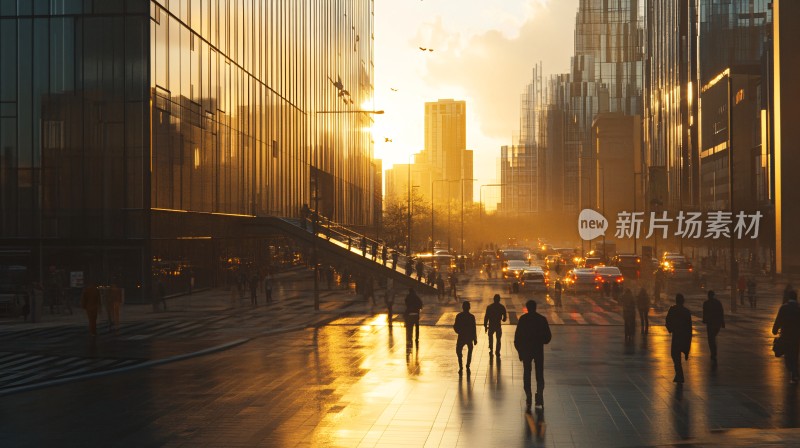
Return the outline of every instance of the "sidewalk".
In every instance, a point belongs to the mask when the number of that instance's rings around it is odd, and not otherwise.
[[[150,303],[123,306],[121,329],[111,334],[104,312],[98,320],[98,337],[89,337],[85,312],[80,308],[73,310],[73,315],[47,315],[42,323],[0,322],[0,395],[44,384],[151,365],[203,354],[237,345],[261,336],[323,325],[339,317],[364,310],[359,296],[342,289],[320,291],[321,306],[319,311],[313,311],[313,291],[310,287],[313,272],[304,269],[277,274],[273,284],[273,303],[266,305],[262,291],[258,306],[251,306],[249,297],[232,303],[230,291],[211,289],[167,300],[166,312],[154,312]]]

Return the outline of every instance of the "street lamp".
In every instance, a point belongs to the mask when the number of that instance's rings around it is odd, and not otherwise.
[[[461,179],[461,224],[460,251],[460,255],[464,255],[464,196],[464,181],[478,181],[474,177],[469,179]],[[474,198],[473,203],[474,205]]]
[[[315,175],[314,194],[314,214],[315,218],[312,223],[312,231],[314,235],[313,241],[313,258],[315,274],[314,277],[314,310],[318,311],[320,308],[319,281],[319,264],[317,242],[317,233],[320,215],[319,208],[319,188],[321,168],[321,163],[319,141],[319,132],[315,129],[314,135],[315,143],[315,167],[316,171]],[[345,110],[341,111],[316,111],[315,114],[356,114],[360,113],[369,114],[383,114],[384,110]]]

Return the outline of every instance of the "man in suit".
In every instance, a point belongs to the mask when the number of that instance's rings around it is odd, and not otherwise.
[[[725,328],[724,315],[724,310],[720,301],[716,298],[714,290],[709,290],[707,294],[707,299],[703,304],[702,322],[706,324],[708,335],[708,343],[711,354],[712,366],[716,367],[717,363],[717,347],[716,338],[721,328]]]
[[[526,409],[530,411],[532,399],[531,382],[532,363],[535,363],[535,368],[537,388],[535,398],[536,408],[543,408],[543,391],[544,387],[543,366],[543,345],[549,343],[552,337],[547,319],[543,315],[536,313],[537,303],[533,300],[529,300],[526,304],[527,313],[520,317],[516,329],[514,343],[516,349],[523,364],[523,384],[526,396]]]
[[[666,328],[672,334],[671,355],[673,360],[675,372],[674,382],[680,384],[684,384],[684,376],[681,361],[682,353],[688,361],[692,335],[692,330],[691,315],[688,309],[684,307],[684,296],[681,294],[676,294],[676,304],[669,308],[666,318]]]
[[[458,336],[457,341],[456,350],[459,367],[459,376],[463,371],[462,354],[465,344],[468,350],[466,367],[468,377],[470,373],[470,367],[473,349],[473,344],[477,344],[476,320],[474,316],[469,312],[470,308],[470,304],[467,300],[462,303],[463,311],[457,315],[453,327]]]

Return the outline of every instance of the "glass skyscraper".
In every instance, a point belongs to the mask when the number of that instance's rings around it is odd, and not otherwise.
[[[304,202],[340,223],[362,226],[372,225],[380,209],[376,164],[372,157],[371,116],[358,110],[372,109],[374,5],[372,0],[112,0],[94,1],[72,0],[28,1],[0,0],[0,262],[28,265],[33,279],[52,267],[85,273],[86,277],[103,282],[116,276],[132,293],[148,286],[154,267],[171,260],[195,273],[198,280],[210,284],[220,280],[227,260],[248,260],[257,264],[267,251],[270,232],[258,224],[258,216],[296,216]]]

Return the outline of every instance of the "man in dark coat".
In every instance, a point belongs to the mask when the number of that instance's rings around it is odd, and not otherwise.
[[[501,353],[501,348],[502,326],[501,322],[505,322],[507,319],[507,309],[500,303],[501,299],[500,294],[495,294],[493,298],[493,303],[488,306],[485,313],[484,324],[485,331],[488,332],[488,342],[491,356],[493,352],[493,343],[494,335],[496,335],[496,357],[500,359]]]
[[[535,362],[536,381],[537,385],[536,396],[536,408],[543,408],[543,391],[544,387],[543,366],[543,345],[549,343],[552,337],[547,319],[536,311],[537,303],[530,299],[526,304],[527,312],[519,318],[515,334],[514,345],[523,364],[523,384],[526,395],[526,408],[530,411],[531,403],[531,380],[532,362]]]
[[[396,270],[397,264],[398,264],[399,254],[397,251],[392,251],[391,255],[391,259],[392,263],[391,266],[392,270]]]
[[[780,331],[780,338],[784,345],[785,349],[784,359],[791,376],[790,382],[795,385],[798,381],[798,349],[800,346],[800,308],[797,301],[797,291],[791,290],[787,292],[788,301],[781,306],[772,329],[772,333],[777,335]]]
[[[417,279],[418,281],[422,282],[424,278],[425,274],[425,268],[424,264],[422,260],[419,260],[416,265]]]
[[[631,290],[627,287],[621,298],[623,310],[625,341],[633,341],[635,331],[636,309],[636,302]]]
[[[639,293],[637,297],[637,307],[639,314],[641,326],[641,334],[649,334],[649,313],[651,305],[649,297],[645,288],[641,288]]]
[[[477,344],[476,320],[474,316],[469,312],[470,308],[470,303],[466,301],[462,303],[463,311],[457,315],[453,327],[458,336],[457,341],[456,350],[459,367],[459,376],[463,371],[462,354],[465,344],[468,350],[466,368],[469,377],[473,348],[473,344]]]
[[[688,309],[683,306],[684,302],[684,298],[682,294],[676,294],[676,305],[671,306],[667,314],[665,323],[668,332],[672,333],[671,355],[673,360],[675,372],[674,382],[681,384],[685,381],[681,362],[682,353],[688,361],[692,335],[692,330],[691,315]]]
[[[411,346],[414,327],[416,326],[416,342],[419,343],[419,326],[420,312],[423,307],[423,303],[413,288],[410,288],[408,294],[405,299],[405,313],[404,315],[406,331],[406,337],[407,345]]]
[[[725,328],[724,315],[723,307],[719,300],[715,297],[715,291],[709,290],[707,294],[707,299],[703,304],[703,309],[702,322],[706,324],[708,335],[708,343],[711,354],[712,365],[716,367],[717,361],[717,347],[716,338],[721,328]]]

